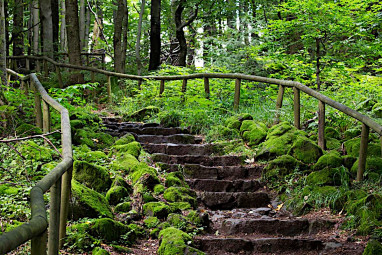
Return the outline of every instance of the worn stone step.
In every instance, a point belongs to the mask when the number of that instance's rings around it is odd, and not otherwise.
[[[165,143],[184,144],[197,144],[201,143],[201,139],[192,135],[188,134],[178,134],[166,136],[160,135],[141,135],[133,134],[136,138],[137,141],[143,144],[161,144]]]
[[[266,234],[278,236],[295,236],[303,234],[309,234],[307,235],[315,234],[320,231],[330,229],[336,223],[328,220],[320,219],[313,220],[303,219],[279,219],[271,218],[267,219],[263,218],[255,219],[234,219],[232,218],[223,220],[218,226],[214,226],[219,230],[219,232],[226,235],[245,234]]]
[[[161,125],[157,123],[149,123],[131,122],[122,122],[117,120],[117,121],[104,120],[103,123],[104,126],[110,129],[117,130],[119,130],[123,128],[127,129],[130,128],[141,128],[158,127]]]
[[[321,251],[325,246],[323,242],[319,240],[309,239],[283,238],[276,238],[268,237],[264,238],[244,237],[224,237],[202,236],[198,236],[194,238],[195,247],[211,255],[216,254],[266,254],[296,252],[307,251],[302,254],[319,254],[315,252]]]
[[[186,180],[191,189],[209,192],[254,192],[262,187],[261,183],[257,180],[225,180],[205,179],[188,179]]]
[[[202,155],[206,156],[208,155],[215,154],[219,154],[220,153],[222,149],[220,145],[210,144],[171,144],[173,143],[167,144],[158,144],[150,143],[148,144],[143,144],[143,148],[148,152],[152,154],[155,153],[160,153],[170,155],[195,155],[193,156]]]
[[[146,127],[138,128],[126,126],[121,126],[118,130],[122,135],[129,132],[134,133],[138,135],[163,135],[165,136],[179,134],[189,134],[189,132],[187,129],[177,128],[154,127]]]
[[[182,167],[184,176],[190,179],[213,179],[222,180],[251,179],[256,179],[262,176],[261,175],[263,170],[263,166],[224,166],[213,167],[203,166],[195,164],[187,164]]]
[[[207,207],[213,210],[218,210],[216,209],[225,210],[229,210],[235,208],[251,208],[266,207],[270,202],[270,198],[268,194],[264,192],[198,192],[198,199]]]
[[[205,166],[231,166],[240,165],[244,163],[245,157],[243,156],[215,156],[193,155],[169,155],[160,153],[156,153],[152,155],[152,160],[155,162],[161,162],[169,164],[199,164]]]

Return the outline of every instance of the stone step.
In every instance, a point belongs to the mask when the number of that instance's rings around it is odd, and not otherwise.
[[[205,179],[188,179],[186,180],[190,188],[198,191],[215,192],[254,192],[262,187],[261,183],[257,180],[225,180]]]
[[[124,128],[143,128],[154,127],[158,127],[161,125],[157,123],[148,123],[130,122],[121,122],[117,119],[116,121],[104,120],[103,123],[104,126],[110,129],[117,130]]]
[[[207,207],[213,210],[229,210],[235,208],[252,208],[267,207],[270,202],[270,198],[268,194],[264,192],[198,192],[198,199]]]
[[[245,157],[243,156],[207,156],[201,155],[197,156],[193,155],[169,155],[160,153],[156,153],[151,155],[154,162],[161,162],[169,164],[199,164],[205,166],[231,166],[240,165],[244,163]]]
[[[134,133],[138,135],[161,135],[165,136],[179,134],[189,134],[189,132],[187,129],[177,128],[154,127],[144,127],[140,128],[125,126],[123,126],[118,129],[118,132],[122,135],[129,132],[130,133]]]
[[[165,144],[145,143],[147,144],[143,144],[143,148],[148,152],[151,154],[156,153],[158,153],[170,155],[192,155],[196,156],[199,155],[203,155],[205,156],[213,154],[218,154],[221,150],[221,146],[212,144],[175,144],[169,143]]]
[[[329,220],[319,219],[314,220],[302,219],[277,219],[268,217],[270,218],[249,219],[245,218],[246,219],[224,219],[221,223],[214,227],[221,233],[226,235],[245,234],[265,234],[277,236],[295,236],[305,234],[311,235],[323,230],[328,230],[334,226],[335,222]]]
[[[203,141],[199,138],[189,134],[178,134],[166,136],[160,135],[141,135],[133,134],[138,142],[145,144],[147,143],[152,144],[172,143],[177,144],[198,144],[202,142]]]
[[[190,179],[210,179],[225,180],[248,179],[255,179],[260,178],[263,170],[263,166],[255,166],[251,167],[245,166],[224,166],[213,167],[203,166],[195,164],[187,164],[182,167],[184,176]]]

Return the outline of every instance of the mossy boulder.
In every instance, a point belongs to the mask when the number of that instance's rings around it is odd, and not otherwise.
[[[344,208],[346,204],[351,203],[355,200],[358,200],[367,196],[367,192],[361,189],[353,189],[345,192],[333,200],[333,202],[329,204],[330,207],[333,211],[338,212],[342,211]]]
[[[109,147],[113,145],[114,141],[114,139],[110,134],[99,132],[95,132],[92,130],[88,128],[83,128],[85,129],[78,129],[75,134],[73,138],[73,143],[76,145],[80,145],[84,144],[93,149],[94,150],[101,150]]]
[[[119,213],[126,213],[130,211],[131,209],[131,202],[123,202],[118,204],[117,204],[114,209],[114,212]]]
[[[115,142],[115,145],[121,145],[128,144],[135,141],[135,137],[130,133],[127,133]]]
[[[34,135],[38,135],[43,133],[41,129],[33,125],[27,123],[23,123],[17,127],[15,131],[16,131],[17,136],[21,137]]]
[[[107,251],[99,247],[97,247],[93,249],[92,254],[93,255],[109,255],[111,254]]]
[[[373,106],[372,111],[372,113],[375,117],[380,118],[382,118],[382,103],[377,103]]]
[[[162,112],[160,112],[158,116],[160,120],[160,124],[167,127],[179,127],[181,124],[182,117],[182,113],[178,110],[171,109],[173,110]]]
[[[162,219],[166,218],[170,211],[170,207],[164,203],[162,202],[150,202],[143,205],[143,211],[146,216],[154,216],[160,219]]]
[[[375,173],[382,174],[382,158],[380,157],[371,157],[366,159],[366,163],[365,172],[366,174],[371,173]],[[351,173],[355,176],[357,174],[358,168],[358,160],[356,160],[353,165],[351,169]]]
[[[107,191],[110,187],[112,182],[108,172],[105,168],[100,166],[83,161],[75,161],[73,165],[73,178],[84,185],[97,191],[98,192],[103,192]]]
[[[344,143],[344,145],[347,155],[350,155],[354,157],[358,157],[359,155],[361,139],[359,138],[354,138],[350,140],[349,140]],[[369,143],[368,146],[367,151],[367,155],[368,157],[372,157],[381,156],[381,147],[380,143]]]
[[[356,137],[361,135],[361,129],[359,128],[353,128],[346,130],[344,134],[344,138],[347,140],[352,139]]]
[[[326,143],[326,148],[329,150],[339,150],[341,147],[341,141],[337,139],[333,138],[327,138],[325,139]]]
[[[126,188],[125,188],[121,186],[114,186],[110,188],[106,194],[106,198],[108,201],[110,205],[116,205],[124,200],[125,198],[129,196],[129,193]]]
[[[141,121],[145,119],[147,117],[149,117],[155,114],[159,113],[160,109],[158,107],[154,106],[148,106],[136,111],[129,115],[125,115],[123,116],[124,120],[130,120],[132,119]]]
[[[157,201],[157,199],[156,199],[148,188],[147,186],[143,185],[143,184],[138,182],[138,183],[134,185],[134,190],[133,192],[134,196],[140,196],[142,199],[144,203],[153,202]]]
[[[96,162],[105,161],[109,158],[108,157],[103,151],[90,151],[86,153],[84,159],[85,160],[88,162]]]
[[[121,235],[125,234],[131,231],[127,226],[117,221],[107,218],[102,218],[94,221],[94,222],[91,226],[89,231],[92,236],[99,238],[107,242],[117,241],[119,240]]]
[[[163,194],[166,188],[161,184],[158,184],[154,186],[154,194],[157,195]]]
[[[339,153],[335,151],[332,151],[320,157],[317,162],[313,167],[314,170],[318,170],[326,168],[334,168],[339,167],[342,165],[343,161]]]
[[[186,217],[190,222],[196,226],[201,227],[201,226],[205,226],[209,224],[208,213],[204,212],[200,212],[195,210],[190,210],[186,216]]]
[[[147,228],[154,228],[160,224],[160,220],[156,217],[149,216],[149,218],[148,216],[145,220],[144,218],[144,224],[145,224]]]
[[[15,195],[19,193],[22,189],[15,186],[13,186],[9,184],[1,184],[0,187],[0,195]]]
[[[112,184],[112,188],[114,186],[119,186],[123,187],[130,193],[132,192],[132,188],[131,185],[126,182],[121,176],[117,175],[113,180]]]
[[[287,132],[295,129],[290,123],[286,122],[282,122],[278,124],[271,127],[268,131],[268,133],[266,139],[269,139],[273,137],[277,137],[281,136]]]
[[[239,130],[241,129],[241,127],[242,123],[247,120],[253,120],[253,118],[250,114],[246,113],[242,113],[244,114],[235,115],[237,116],[232,116],[227,119],[226,120],[224,124],[226,125],[224,126],[230,129]]]
[[[165,178],[165,186],[168,187],[176,186],[185,187],[185,186],[188,187],[184,179],[183,174],[179,171],[175,171],[177,172],[172,172],[166,175]]]
[[[170,208],[170,212],[175,213],[179,213],[183,211],[192,209],[192,207],[190,203],[186,202],[172,202],[174,203],[169,203]]]
[[[135,157],[130,154],[126,153],[122,154],[117,154],[117,155],[116,159],[112,162],[111,166],[114,170],[118,171],[122,171],[128,173],[129,173],[135,169],[140,163]]]
[[[169,202],[186,202],[190,203],[193,207],[195,207],[197,203],[196,198],[196,192],[188,188],[182,187],[169,187],[164,193],[163,197]]]
[[[307,177],[306,182],[307,185],[329,186],[332,185],[338,186],[342,184],[342,181],[349,181],[348,173],[346,169],[344,168],[332,168],[328,167],[324,169],[319,171],[310,173]]]
[[[159,233],[160,245],[158,251],[158,255],[172,255],[176,254],[201,255],[205,253],[192,247],[187,244],[192,242],[191,236],[184,232],[180,230],[173,227],[170,227],[163,230]]]
[[[113,148],[117,153],[127,153],[133,155],[134,157],[138,159],[140,155],[142,147],[139,142],[133,141],[135,142],[127,143],[129,144],[114,145]]]
[[[22,155],[27,159],[30,159],[38,161],[52,161],[52,156],[56,153],[47,147],[38,145],[38,144],[32,141],[27,141],[24,143],[20,143],[19,146],[19,150]]]
[[[181,214],[173,213],[172,213],[168,215],[167,220],[167,221],[171,226],[181,230],[184,231],[188,232],[195,228],[188,220],[186,217]]]
[[[362,255],[371,255],[382,254],[382,244],[378,241],[374,239],[370,239],[372,240],[369,240],[364,251]]]
[[[331,127],[326,127],[325,130],[325,137],[328,138],[340,139],[341,138],[340,134],[338,130]]]
[[[148,166],[144,163],[140,163],[136,168],[136,170],[130,175],[133,184],[140,183],[147,187],[151,190],[153,189],[155,185],[160,184],[160,180],[159,180],[157,171],[153,168]]]
[[[241,133],[244,140],[248,142],[250,146],[254,146],[257,145],[262,142],[265,138],[267,134],[268,129],[266,125],[263,123],[249,120],[245,120],[242,124],[240,130]]]
[[[356,160],[357,162],[357,158],[349,155],[344,155],[343,157],[342,155],[343,164],[346,168],[351,169],[353,165],[355,162]]]
[[[318,159],[323,155],[323,151],[322,150],[319,146],[309,139],[303,136],[298,136],[296,140],[294,141],[292,146],[288,152],[289,155],[291,155],[298,160],[302,161],[304,163],[308,164],[317,162]]]
[[[267,163],[269,164],[265,167],[265,176],[266,178],[270,178],[274,177],[279,178],[280,176],[284,176],[289,174],[293,172],[296,168],[305,166],[304,165],[304,164],[296,159],[289,155],[283,155],[271,161]]]
[[[83,185],[76,180],[72,180],[72,198],[70,206],[71,206],[70,214],[72,219],[75,220],[86,217],[89,218],[93,218],[104,217],[113,218],[113,213],[112,215],[111,209],[105,197],[99,193]]]
[[[65,239],[65,242],[67,246],[76,248],[76,250],[85,251],[90,251],[94,245],[94,243],[99,242],[96,238],[89,234],[89,230],[91,225],[93,221],[90,220],[89,222],[76,224],[71,225],[68,229],[68,234]]]

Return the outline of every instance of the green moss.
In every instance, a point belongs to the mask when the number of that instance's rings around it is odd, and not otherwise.
[[[134,168],[136,169],[130,176],[133,184],[135,184],[139,182],[146,186],[150,189],[153,189],[155,185],[160,183],[160,180],[159,180],[157,171],[153,168],[148,166],[144,163],[140,163],[139,165]]]
[[[126,144],[118,145],[114,145],[113,148],[115,150],[119,153],[128,153],[132,155],[136,158],[138,159],[140,155],[141,151],[141,147],[142,148],[139,142],[134,142],[136,141]]]
[[[186,231],[187,229],[191,229],[192,227],[188,221],[187,218],[180,214],[172,213],[168,215],[167,220],[167,221],[171,226],[181,230]]]
[[[278,124],[271,127],[268,132],[266,139],[270,139],[272,137],[277,137],[281,136],[287,132],[289,131],[293,131],[295,129],[290,123],[286,122],[282,122]]]
[[[123,154],[117,154],[116,160],[113,161],[111,165],[112,168],[117,171],[123,171],[127,173],[130,173],[134,168],[140,164],[140,162],[133,156],[127,153]]]
[[[198,212],[199,211],[192,210],[191,212],[190,210],[186,217],[191,223],[199,227],[206,225],[208,223],[205,221],[205,217]],[[208,219],[207,220],[208,222]]]
[[[156,217],[152,217],[151,216],[147,217],[144,221],[144,222],[147,228],[154,228],[160,224],[160,222],[158,218]]]
[[[334,199],[332,203],[329,204],[330,208],[334,211],[338,212],[342,211],[347,203],[352,203],[351,201],[357,200],[363,198],[367,196],[367,192],[366,192],[363,190],[358,189],[355,189],[347,191],[339,196],[335,199]]]
[[[163,194],[165,190],[165,188],[162,184],[158,184],[154,186],[154,194],[157,195]]]
[[[125,187],[119,186],[113,186],[106,194],[106,198],[108,201],[110,205],[115,205],[123,201],[129,194]]]
[[[186,202],[172,202],[174,203],[169,203],[170,209],[171,212],[176,213],[174,212],[179,212],[192,209],[192,207],[190,203]]]
[[[313,167],[314,170],[318,170],[323,169],[327,167],[332,168],[340,167],[342,165],[343,161],[339,154],[340,153],[332,152],[328,153],[320,157],[317,162]]]
[[[19,144],[20,152],[26,159],[29,159],[43,161],[52,161],[52,155],[56,152],[54,152],[50,149],[48,147],[40,146],[34,142],[32,141],[27,141],[27,142]]]
[[[280,176],[284,176],[293,172],[296,168],[304,166],[303,165],[303,163],[297,160],[291,156],[289,155],[283,155],[279,157],[267,163],[269,164],[264,168],[265,172],[265,176],[266,178],[270,178],[274,177],[279,178]]]
[[[249,145],[252,146],[257,145],[265,139],[268,130],[266,125],[264,123],[252,121],[251,120],[247,120],[243,122],[241,126],[240,131],[244,140],[245,141],[249,142]]]
[[[99,241],[88,233],[90,228],[91,221],[90,221],[86,223],[75,224],[69,227],[68,230],[68,234],[65,239],[65,244],[69,247],[75,247],[76,250],[88,251],[92,249],[93,245]]]
[[[361,135],[361,129],[359,128],[354,128],[346,130],[344,134],[344,138],[347,140],[352,139],[356,137]]]
[[[107,172],[105,168],[83,161],[75,161],[73,165],[73,178],[86,186],[95,190],[99,192],[103,192],[107,191],[110,187],[112,182],[108,172]]]
[[[164,203],[162,202],[150,202],[143,205],[143,211],[146,216],[154,216],[160,218],[158,219],[162,219],[166,218],[170,210],[170,207]]]
[[[114,212],[119,213],[125,213],[130,211],[131,209],[131,203],[129,202],[123,202],[118,204],[117,204],[115,208],[114,207]]]
[[[101,218],[103,219],[98,219],[94,221],[94,224],[90,227],[90,231],[91,235],[100,238],[106,242],[110,242],[119,240],[121,235],[126,233],[130,231],[130,229],[125,225],[117,221],[107,218]]]
[[[0,187],[0,195],[15,195],[19,193],[21,189],[17,187],[13,186],[9,184],[1,184]]]
[[[71,120],[70,122],[71,128],[77,130],[75,129],[80,129],[86,126],[86,122],[76,119],[75,120]]]
[[[339,150],[341,147],[341,142],[338,140],[334,138],[327,138],[325,139],[326,141],[326,148],[329,150]],[[318,139],[314,140],[315,141]]]
[[[344,145],[346,151],[348,155],[350,155],[354,157],[358,157],[359,156],[360,144],[360,138],[355,138],[345,142]],[[367,156],[369,157],[373,157],[380,156],[381,154],[381,147],[379,143],[369,143],[368,145],[367,152]]]
[[[181,124],[182,117],[182,113],[180,111],[172,109],[172,110],[167,111],[163,112],[160,112],[158,116],[160,120],[160,124],[167,127],[179,127]]]
[[[168,174],[165,176],[166,180],[165,181],[165,185],[166,187],[179,186],[187,186],[187,185],[184,179],[183,174],[179,171],[175,171],[177,172],[172,172]]]
[[[72,208],[70,212],[74,220],[85,217],[92,218],[105,217],[114,218],[110,208],[106,198],[97,192],[81,184],[75,180],[72,180],[72,201],[71,206]]]
[[[318,145],[314,143],[309,139],[303,136],[298,136],[297,138],[288,152],[289,155],[291,155],[298,160],[302,161],[304,163],[308,164],[317,162],[318,159],[323,155],[323,151],[322,150]]]
[[[93,255],[109,255],[111,254],[107,251],[99,247],[97,247],[93,249],[92,254]]]
[[[372,239],[370,240],[369,240],[365,249],[362,255],[371,255],[382,254],[382,244],[376,240]]]
[[[123,187],[130,193],[132,192],[132,188],[131,185],[128,184],[121,176],[117,175],[114,179],[112,183],[112,186],[119,186]]]
[[[201,251],[196,249],[189,246],[188,245],[192,240],[191,236],[182,231],[172,227],[170,227],[163,230],[159,233],[159,237],[161,241],[160,246],[158,250],[158,255],[166,255],[185,254],[187,253],[190,254],[200,255],[205,254]]]
[[[93,162],[104,161],[108,159],[108,156],[102,151],[90,151],[85,154],[85,158],[84,159],[88,162]]]
[[[155,114],[159,113],[160,109],[158,107],[154,106],[148,106],[136,111],[129,115],[124,115],[123,118],[125,120],[137,120],[141,121],[145,119],[147,117],[149,117]]]
[[[187,202],[191,204],[194,208],[196,205],[196,192],[188,188],[180,187],[169,187],[164,193],[163,197],[169,202]]]
[[[345,155],[341,158],[343,159],[343,164],[346,168],[351,169],[353,165],[357,159],[358,158],[349,155]]]
[[[115,145],[121,145],[128,144],[135,141],[135,140],[134,136],[130,133],[127,133],[115,142]]]
[[[25,123],[23,123],[17,127],[16,130],[16,134],[20,137],[35,135],[37,135],[42,134],[42,130],[39,128],[33,125]]]
[[[73,138],[73,143],[79,145],[80,145],[84,144],[95,150],[104,149],[111,146],[114,142],[114,138],[109,134],[100,132],[95,132],[89,129],[89,128],[86,128],[82,129],[78,129],[75,134]]]
[[[347,181],[349,180],[348,176],[347,171],[341,168],[330,168],[328,167],[324,169],[310,174],[309,174],[306,180],[307,185],[316,185],[320,186],[331,185],[341,185],[342,181]]]
[[[382,158],[378,157],[371,157],[366,159],[366,162],[365,173],[375,172],[374,173],[382,174]],[[358,170],[358,160],[356,160],[353,165],[351,169],[351,173],[354,175],[356,175]]]
[[[325,130],[325,137],[330,138],[338,139],[342,138],[340,136],[340,134],[338,130],[331,127],[326,127]]]

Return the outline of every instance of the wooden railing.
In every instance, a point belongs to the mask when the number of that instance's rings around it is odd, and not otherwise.
[[[44,132],[50,132],[50,106],[61,113],[61,122],[62,152],[63,159],[57,166],[31,189],[30,196],[31,214],[32,216],[30,221],[0,236],[0,254],[4,254],[16,248],[27,241],[31,240],[31,251],[33,255],[49,254],[57,254],[66,231],[66,225],[68,212],[69,198],[71,183],[71,173],[73,164],[72,149],[71,130],[68,110],[48,95],[35,74],[24,76],[20,75],[13,71],[8,69],[7,71],[8,75],[15,76],[22,81],[22,86],[25,90],[31,88],[34,92],[35,103],[36,125],[44,130]],[[50,189],[50,205],[49,222],[47,219],[46,209],[43,194]]]
[[[61,88],[64,87],[60,73],[60,68],[68,68],[86,71],[90,71],[93,83],[94,73],[105,74],[108,78],[107,88],[109,101],[112,104],[111,77],[126,79],[136,80],[141,83],[144,80],[160,80],[159,94],[162,95],[165,90],[165,81],[174,80],[182,80],[182,91],[186,93],[187,85],[187,81],[191,79],[203,79],[206,99],[210,97],[210,79],[217,78],[235,80],[234,109],[237,110],[240,104],[240,95],[241,81],[245,80],[278,85],[279,87],[276,103],[276,121],[279,117],[278,110],[282,108],[285,88],[292,88],[294,95],[294,126],[299,129],[301,128],[300,112],[301,110],[300,95],[301,91],[314,98],[319,101],[318,136],[318,143],[321,148],[325,149],[325,111],[326,104],[361,122],[362,124],[361,145],[359,155],[359,159],[357,177],[358,182],[362,180],[365,168],[369,133],[370,128],[382,137],[382,126],[370,118],[298,82],[289,81],[250,75],[226,73],[201,73],[186,75],[162,76],[141,76],[118,73],[85,66],[76,66],[64,63],[59,63],[47,57],[31,56],[21,56],[17,57],[9,57],[9,59],[16,59],[25,58],[45,62],[54,65]],[[34,233],[23,237],[16,237],[20,234],[6,234],[0,237],[0,252],[15,248],[16,246],[41,233],[46,229],[46,215],[41,206],[43,205],[42,195],[49,187],[55,183],[57,184],[61,174],[70,169],[72,160],[71,149],[69,154],[69,148],[70,128],[66,110],[46,94],[36,76],[33,74],[29,76],[42,95],[44,100],[62,113],[63,147],[66,146],[66,157],[63,162],[41,181],[36,186],[31,193],[31,200],[38,201],[33,203],[39,206],[39,211],[32,210],[32,221],[37,222],[38,218],[44,225],[39,227]],[[64,175],[63,187],[70,188],[70,171]],[[41,108],[38,109],[39,102],[36,98],[36,109],[37,123],[39,126],[39,119],[41,115]],[[64,193],[62,201],[62,206],[67,208],[66,197],[68,193]],[[65,233],[64,225],[62,219],[61,224],[61,233]],[[2,246],[9,242],[7,249],[2,250]],[[64,209],[60,216],[67,215]],[[32,248],[32,254],[43,254],[41,253],[33,253],[36,248]],[[37,242],[35,237],[32,241],[32,245]],[[46,68],[45,71],[47,76],[50,69]],[[34,198],[36,192],[38,192],[38,199]],[[17,228],[11,232],[18,232]],[[7,241],[9,237],[15,238]],[[24,223],[22,227],[27,228]]]

